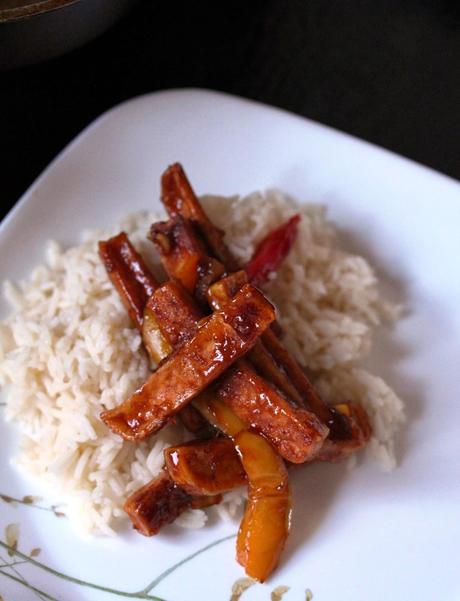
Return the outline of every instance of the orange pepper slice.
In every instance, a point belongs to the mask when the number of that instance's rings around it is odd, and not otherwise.
[[[286,464],[266,439],[248,430],[248,426],[239,418],[220,400],[212,397],[212,392],[207,392],[194,401],[195,406],[212,422],[232,438],[240,458],[248,479],[248,501],[237,537],[237,561],[244,567],[247,574],[261,582],[265,581],[277,565],[290,530],[291,512],[291,501]]]

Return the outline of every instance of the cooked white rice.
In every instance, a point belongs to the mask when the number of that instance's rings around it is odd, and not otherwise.
[[[0,385],[6,386],[6,420],[17,422],[21,435],[21,451],[14,461],[21,469],[47,483],[55,501],[65,503],[65,512],[80,532],[110,533],[125,518],[122,505],[126,496],[147,482],[162,468],[164,448],[187,438],[180,426],[170,426],[141,444],[126,443],[107,429],[98,417],[103,408],[113,408],[126,398],[149,376],[149,364],[138,333],[133,327],[97,256],[97,242],[123,230],[153,266],[153,246],[145,238],[149,224],[159,216],[141,213],[126,217],[111,230],[88,232],[81,245],[63,251],[54,241],[47,244],[45,265],[37,267],[28,279],[16,286],[6,282],[5,293],[14,311],[0,326]],[[371,416],[374,434],[366,452],[388,469],[394,468],[393,437],[404,418],[403,403],[383,380],[356,366],[370,351],[372,330],[384,319],[395,320],[400,310],[380,298],[375,274],[365,259],[345,253],[336,247],[334,227],[326,221],[324,208],[316,205],[298,205],[276,191],[239,198],[204,197],[203,203],[217,225],[226,230],[228,245],[243,263],[249,259],[262,236],[298,211],[302,216],[297,241],[278,273],[265,288],[279,309],[280,322],[285,329],[287,345],[301,363],[308,367],[323,396],[332,402],[348,399],[362,402]],[[243,500],[242,491],[234,491],[213,511],[223,518],[234,515]],[[205,511],[191,509],[175,521],[182,527],[202,527],[207,519]]]

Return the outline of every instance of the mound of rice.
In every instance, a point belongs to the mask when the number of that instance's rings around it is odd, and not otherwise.
[[[153,245],[144,238],[150,223],[160,218],[155,214],[140,213],[123,218],[112,230],[87,232],[81,245],[63,251],[54,241],[47,244],[45,265],[37,267],[25,282],[5,285],[5,293],[14,311],[0,326],[0,385],[6,387],[6,420],[17,422],[21,435],[21,451],[14,461],[21,469],[47,483],[55,500],[65,504],[65,512],[80,532],[112,533],[125,517],[122,507],[125,497],[157,475],[163,464],[162,449],[188,438],[179,425],[169,426],[140,444],[125,442],[108,430],[98,417],[103,408],[112,409],[130,395],[148,376],[150,369],[138,332],[133,327],[97,256],[97,241],[124,230],[154,269]],[[203,204],[216,224],[227,232],[227,244],[244,265],[263,236],[298,211],[302,216],[297,241],[281,268],[265,289],[278,308],[280,321],[286,332],[285,342],[302,365],[306,366],[323,396],[330,401],[355,400],[365,404],[375,431],[366,452],[388,469],[394,468],[393,438],[404,418],[403,403],[383,380],[357,366],[371,349],[372,331],[384,320],[395,320],[400,309],[380,299],[375,273],[365,260],[337,249],[333,226],[326,220],[324,207],[308,204],[298,205],[275,190],[242,198],[203,197]],[[244,498],[242,491],[231,491],[223,504],[212,509],[224,518],[234,514]],[[190,509],[175,522],[183,527],[202,527],[207,513]]]

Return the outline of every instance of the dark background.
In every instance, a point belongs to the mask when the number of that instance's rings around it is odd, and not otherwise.
[[[414,1],[372,0],[259,0],[175,3],[146,0],[140,2],[125,19],[96,40],[76,51],[45,63],[0,73],[0,153],[2,170],[1,215],[5,214],[46,165],[78,132],[103,111],[130,97],[158,89],[190,86],[217,89],[276,105],[356,135],[460,179],[459,125],[460,105],[460,0]]]

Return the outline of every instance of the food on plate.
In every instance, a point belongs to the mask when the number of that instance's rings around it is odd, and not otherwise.
[[[315,455],[327,433],[327,429],[312,413],[293,406],[280,395],[275,388],[258,376],[248,363],[237,363],[238,369],[229,371],[220,381],[216,391],[217,396],[227,397],[228,402],[242,419],[250,419],[251,426],[267,436],[284,458],[295,463],[303,462]],[[181,341],[189,340],[196,332],[200,319],[203,315],[193,300],[180,285],[177,273],[173,270],[170,275],[177,277],[177,281],[170,281],[157,288],[148,302],[143,316],[152,315],[155,331],[154,336],[160,349],[164,348],[163,338],[174,347]],[[134,278],[135,274],[130,275],[129,270],[118,273],[118,281],[125,279]],[[152,358],[159,355],[155,349],[148,348]],[[112,240],[103,242],[103,248],[111,247]],[[129,289],[130,285],[128,280],[121,289]],[[258,405],[258,412],[253,411],[255,401]],[[248,282],[240,280],[242,288]],[[113,243],[117,246],[117,238],[113,238]],[[105,262],[105,255],[101,252],[101,257]],[[273,419],[273,413],[277,414],[277,419]]]
[[[29,473],[39,476],[53,487],[73,522],[88,531],[110,533],[127,513],[137,531],[150,537],[172,522],[185,527],[202,527],[209,511],[222,517],[235,515],[246,494],[247,500],[237,539],[237,558],[250,576],[263,582],[276,567],[289,532],[292,504],[288,476],[288,465],[352,459],[360,449],[382,461],[387,469],[393,467],[392,439],[403,418],[403,404],[384,382],[356,365],[371,348],[371,330],[384,319],[396,319],[398,308],[380,299],[375,276],[365,260],[340,251],[321,207],[297,204],[278,193],[255,194],[245,199],[204,198],[199,202],[182,168],[176,163],[163,174],[161,195],[169,220],[144,214],[128,217],[112,231],[90,233],[83,244],[64,252],[54,243],[48,247],[48,267],[39,267],[18,289],[9,283],[6,292],[17,309],[0,327],[0,383],[9,385],[6,398],[6,418],[20,423],[23,445],[16,462]],[[169,279],[159,275],[158,257]],[[278,307],[277,320],[271,301]]]
[[[205,307],[208,287],[225,273],[225,267],[221,262],[210,256],[206,250],[204,242],[195,234],[193,223],[181,217],[177,217],[167,222],[152,224],[150,236],[161,255],[163,265],[169,277],[174,278]]]
[[[267,331],[261,337],[249,355],[250,358],[259,371],[279,388],[293,404],[311,409],[330,429],[329,438],[333,439],[351,439],[351,426],[348,419],[334,407],[324,402],[317,393],[305,373],[280,342],[273,332]],[[216,308],[227,302],[233,297],[237,290],[245,281],[245,272],[237,272],[211,285],[207,293],[212,307]]]
[[[115,287],[133,322],[138,328],[142,327],[144,309],[147,301],[158,286],[156,281],[148,269],[142,257],[133,247],[125,233],[121,232],[118,236],[112,238],[109,244],[102,241],[99,245],[99,251],[104,263],[108,276]],[[127,274],[131,277],[122,277]]]
[[[237,559],[245,568],[248,575],[262,581],[266,579],[277,564],[289,530],[291,505],[287,473],[282,457],[296,463],[303,463],[317,458],[337,460],[365,445],[372,432],[364,409],[359,409],[360,421],[351,422],[355,414],[344,402],[339,408],[329,407],[322,401],[301,369],[273,333],[264,341],[263,334],[274,320],[274,311],[269,315],[269,304],[263,309],[264,296],[260,293],[249,303],[245,303],[256,291],[240,271],[229,275],[227,265],[219,260],[218,255],[233,263],[219,232],[205,215],[181,167],[177,165],[167,169],[176,176],[161,196],[169,198],[166,207],[173,214],[170,221],[152,225],[150,235],[168,275],[175,281],[166,283],[163,296],[145,304],[153,319],[148,327],[158,329],[155,339],[163,349],[162,335],[174,350],[133,396],[117,408],[101,414],[102,419],[116,433],[129,440],[142,439],[163,427],[183,406],[192,401],[214,427],[232,440],[248,480],[248,501],[237,539]],[[295,238],[296,216],[266,237],[259,246],[245,273],[259,283],[265,281],[286,255]],[[277,382],[288,380],[290,371],[295,376],[293,385],[301,395],[302,408],[296,407],[297,397],[284,396],[251,367],[251,359],[236,361],[258,343],[260,357],[270,364],[270,373]],[[117,274],[107,249],[118,244],[119,237],[100,243],[101,258],[127,303],[131,297],[124,292],[133,289],[139,278],[137,263],[129,270],[123,262]],[[194,474],[182,470],[180,482],[166,450],[168,473],[181,490],[197,492]],[[229,333],[222,338],[224,324],[241,337],[240,353]],[[187,292],[203,307],[203,318],[197,322],[195,307]],[[331,433],[329,444],[335,450],[321,455],[322,445]],[[178,495],[176,486],[164,488],[165,497]],[[224,462],[219,466],[217,458],[212,462],[216,473],[227,470]],[[158,505],[158,489],[155,483],[152,506]],[[142,489],[143,506],[148,507],[148,491]],[[165,500],[166,508],[172,504],[178,515],[183,507]],[[142,281],[152,282],[150,275],[142,273]],[[252,357],[256,369],[259,357],[257,353]],[[208,240],[200,227],[205,223]],[[307,410],[312,404],[318,416]],[[157,356],[156,349],[151,348],[151,357]],[[217,296],[213,296],[213,283],[217,289]],[[210,300],[208,311],[202,306]],[[137,315],[136,306],[129,313]]]
[[[246,475],[234,445],[228,438],[219,437],[212,439],[178,445],[170,447],[164,451],[166,469],[174,482],[180,486],[190,494],[197,495],[212,495],[224,493],[246,483]]]
[[[232,439],[247,477],[248,487],[248,500],[237,538],[237,559],[248,575],[260,581],[264,581],[276,566],[290,530],[291,510],[291,499],[286,466],[280,456],[265,438],[253,432],[247,424],[238,418],[224,401],[216,399],[212,393],[198,400],[198,405],[206,417]]]
[[[278,268],[288,253],[295,240],[297,233],[297,225],[300,220],[300,215],[295,215],[286,222],[271,232],[259,243],[253,256],[250,261],[245,267],[245,271],[249,280],[255,285],[263,285]]]
[[[274,309],[258,290],[247,284],[221,311],[217,311],[203,321],[193,337],[182,346],[155,370],[142,387],[120,406],[101,414],[103,421],[115,432],[128,440],[141,440],[162,428],[183,406],[194,398],[217,378],[231,365],[254,345],[257,338],[274,319]]]
[[[222,495],[211,495],[193,496],[189,494],[171,478],[167,472],[162,471],[158,476],[131,495],[124,504],[124,509],[129,516],[136,530],[147,537],[158,534],[162,527],[173,522],[182,513],[187,509],[207,507],[222,500]]]
[[[164,172],[161,179],[161,200],[168,214],[172,218],[178,217],[189,220],[198,226],[206,244],[212,251],[215,257],[231,271],[237,271],[239,263],[233,255],[224,239],[226,233],[216,226],[203,209],[202,205],[199,203],[180,163],[175,163]]]
[[[191,339],[195,333],[199,322],[204,315],[197,304],[180,283],[170,280],[159,286],[150,298],[144,312],[144,318],[155,319],[148,327],[148,333],[162,339],[155,343],[162,347],[164,339],[170,347],[168,354],[172,353],[172,349]]]
[[[291,405],[275,388],[258,376],[252,367],[245,361],[240,361],[235,364],[235,369],[229,370],[219,381],[214,390],[215,396],[228,398],[228,402],[242,419],[249,419],[253,428],[266,436],[284,458],[295,463],[302,462],[313,456],[327,434],[327,428],[310,412]],[[174,320],[174,327],[189,337],[195,332],[199,322],[196,318],[196,312],[190,300],[181,304],[181,297],[179,293],[170,304],[174,309],[174,318],[164,311],[155,313],[156,323],[167,339],[172,329],[171,324]],[[172,291],[178,290],[177,284],[173,287],[168,283],[160,288],[168,287],[170,293],[166,298],[171,301]],[[278,415],[276,420],[271,419],[274,412]],[[245,381],[241,382],[241,373],[244,373]],[[238,396],[232,393],[232,388],[238,391]],[[258,412],[252,411],[257,402]],[[285,435],[289,430],[289,436]]]

